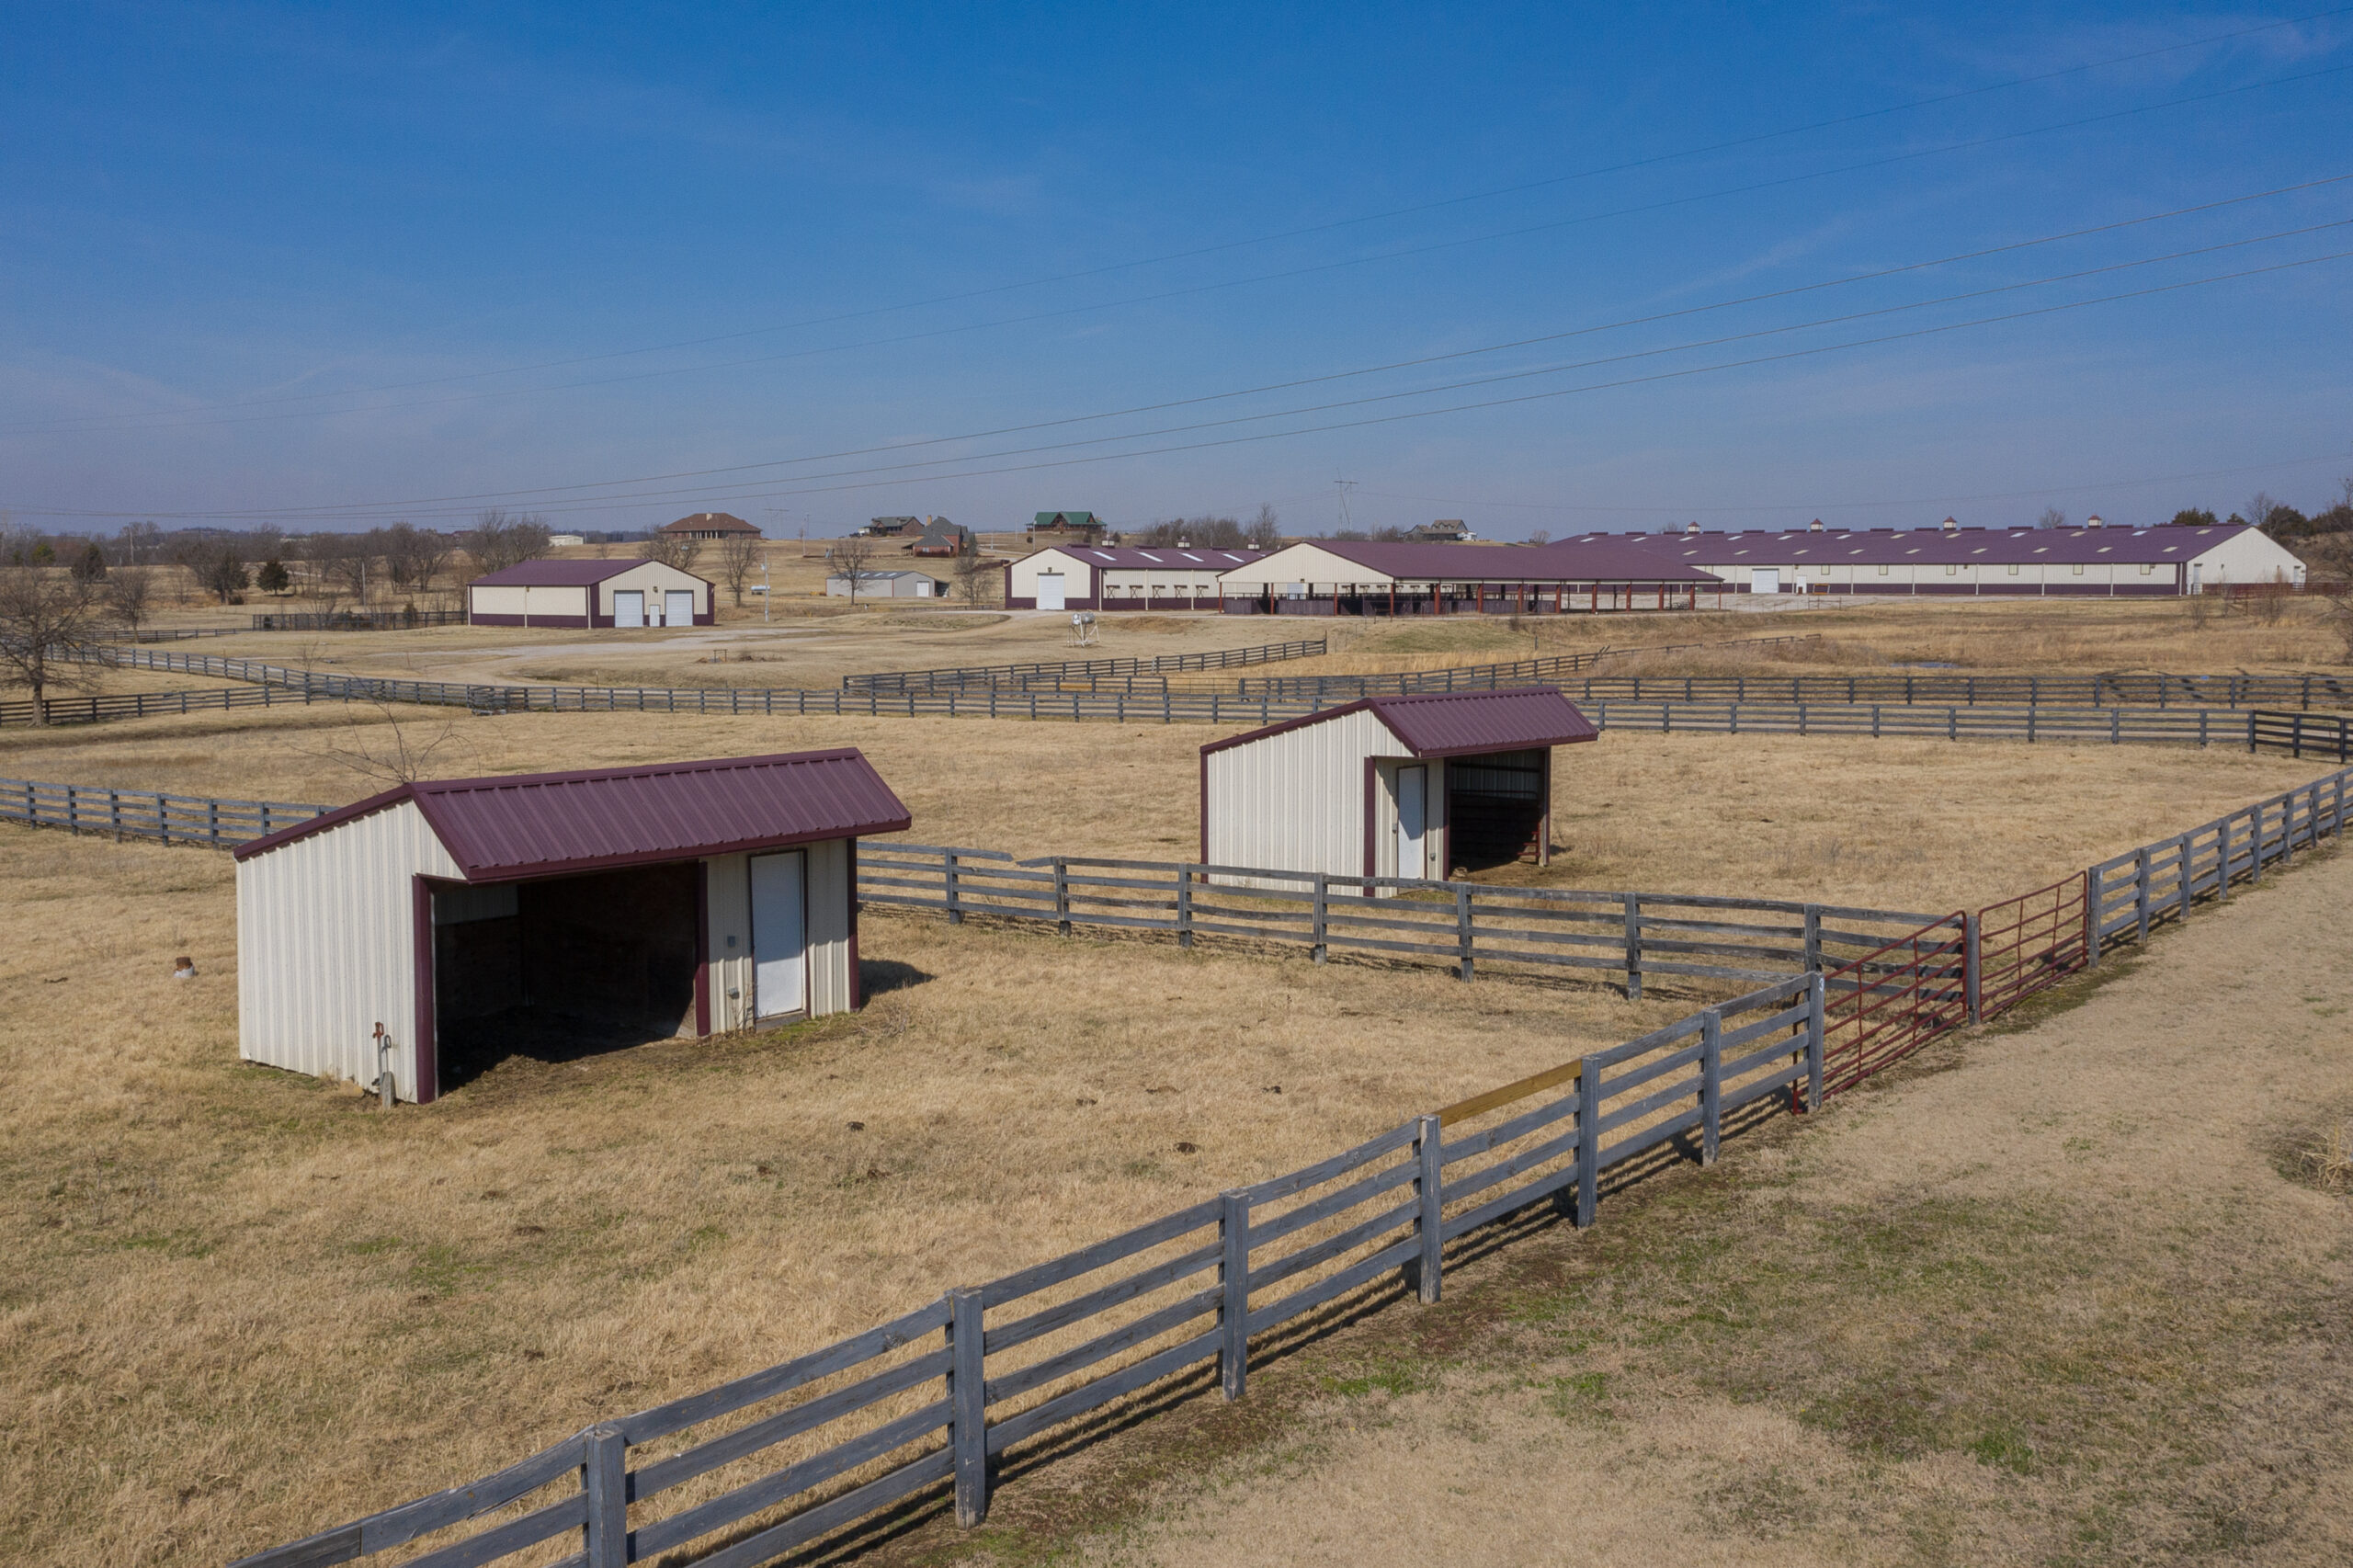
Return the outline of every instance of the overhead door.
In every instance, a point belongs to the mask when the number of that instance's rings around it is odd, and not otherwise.
[[[1777,593],[1780,590],[1778,568],[1752,569],[1751,593]]]
[[[1037,608],[1042,610],[1061,610],[1065,608],[1064,575],[1060,573],[1040,573],[1037,577]]]
[[[807,1011],[807,929],[805,894],[805,852],[796,850],[753,857],[749,861],[756,1017],[765,1018]]]
[[[614,623],[617,628],[642,628],[646,623],[645,595],[642,590],[619,590],[614,594]]]
[[[665,593],[665,623],[673,627],[694,625],[694,593],[690,590],[670,590]]]

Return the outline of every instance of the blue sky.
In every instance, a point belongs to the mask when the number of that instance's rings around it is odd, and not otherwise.
[[[991,528],[1045,508],[1090,508],[1120,521],[1274,505],[1292,531],[1332,527],[1342,477],[1358,525],[1461,516],[1493,537],[1646,525],[2029,521],[2047,506],[2137,523],[2267,491],[2313,510],[2353,471],[2353,18],[2309,0],[2275,10],[2180,6],[1168,7],[10,6],[0,74],[0,506],[32,526],[114,528],[124,517],[452,522],[494,501],[580,527],[643,527],[710,506],[814,536],[881,513],[939,513]],[[2001,245],[2002,254],[1866,278]]]

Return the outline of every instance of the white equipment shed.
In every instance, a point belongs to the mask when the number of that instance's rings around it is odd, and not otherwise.
[[[1200,859],[1205,865],[1323,873],[1352,879],[1443,880],[1453,871],[1527,858],[1550,861],[1552,746],[1597,739],[1597,729],[1553,687],[1506,690],[1376,697],[1212,743],[1200,750]],[[1289,887],[1292,884],[1212,873],[1212,882]]]
[[[617,768],[409,783],[237,848],[240,1055],[246,1060],[373,1085],[388,1072],[398,1097],[421,1102],[512,1053],[564,1059],[599,1050],[851,1010],[862,1002],[857,950],[856,838],[908,827],[908,811],[855,748]]]
[[[472,580],[467,586],[470,625],[633,629],[715,625],[712,585],[708,580],[655,561],[540,560],[522,562]]]

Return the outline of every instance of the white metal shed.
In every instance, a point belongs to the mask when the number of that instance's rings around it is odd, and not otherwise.
[[[1507,690],[1376,697],[1215,742],[1200,749],[1200,854],[1203,864],[1371,878],[1444,879],[1456,868],[1550,857],[1552,746],[1597,739],[1597,729],[1553,687]],[[1265,879],[1213,876],[1211,881],[1239,885],[1284,886]]]
[[[425,1103],[479,1064],[524,1047],[559,1055],[854,1009],[862,1001],[857,950],[856,838],[908,827],[909,812],[856,749],[407,784],[237,848],[240,1056],[295,1071],[371,1084],[388,1069],[399,1097]]]
[[[540,560],[518,563],[472,580],[467,587],[470,625],[633,629],[715,624],[712,585],[708,580],[659,562],[645,560]]]

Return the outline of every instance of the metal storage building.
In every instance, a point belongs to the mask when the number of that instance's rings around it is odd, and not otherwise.
[[[2299,558],[2253,526],[2122,528],[2104,526],[2096,517],[2081,527],[2054,529],[1963,528],[1954,523],[1910,528],[1832,528],[1818,522],[1800,528],[1598,536],[1712,573],[1736,592],[1853,595],[2133,597],[2188,595],[2263,584],[2303,585],[2307,569]]]
[[[427,1102],[472,1066],[529,1043],[560,1054],[854,1009],[862,1001],[857,951],[856,838],[908,827],[907,810],[856,749],[406,784],[237,848],[240,1056],[295,1071],[372,1084],[388,1068],[400,1098]]]
[[[1597,739],[1597,730],[1556,687],[1538,687],[1492,691],[1376,697],[1211,743],[1200,754],[1200,853],[1202,863],[1365,877],[1444,879],[1457,867],[1472,868],[1522,858],[1549,862],[1552,747]],[[1253,879],[1213,877],[1212,881],[1247,886]]]
[[[1010,608],[1123,610],[1219,609],[1221,574],[1260,560],[1264,551],[1199,548],[1066,545],[1041,550],[1006,564],[1006,602]]]
[[[905,570],[881,570],[861,569],[856,573],[856,597],[882,598],[896,597],[946,598],[949,584],[922,573]],[[849,573],[835,573],[825,578],[825,594],[829,597],[851,597],[852,579]]]
[[[712,585],[709,581],[669,565],[648,560],[540,560],[518,563],[472,580],[467,586],[469,624],[480,625],[636,629],[714,624]]]
[[[1720,605],[1724,584],[1695,564],[1601,536],[1574,541],[1536,546],[1495,546],[1455,542],[1312,540],[1286,547],[1220,575],[1222,608],[1229,613],[1387,616],[1462,613],[1544,614],[1699,608],[1704,594]]]

